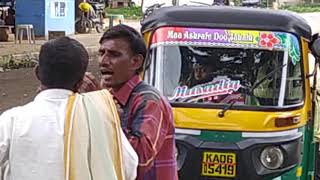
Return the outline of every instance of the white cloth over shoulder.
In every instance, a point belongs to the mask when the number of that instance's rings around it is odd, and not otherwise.
[[[124,164],[132,164],[130,155],[121,153],[124,151],[131,152],[124,149],[131,146],[128,141],[124,148],[123,138],[127,141],[122,131],[117,109],[112,96],[107,90],[102,90],[81,94],[77,94],[71,98],[67,108],[66,130],[65,131],[67,135],[65,139],[65,154],[66,180],[105,180],[106,178],[109,180],[114,180],[135,179],[132,176],[135,170],[127,166],[127,171]],[[134,150],[130,153],[133,154]]]

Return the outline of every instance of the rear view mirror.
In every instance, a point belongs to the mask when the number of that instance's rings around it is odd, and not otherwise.
[[[317,58],[320,58],[320,39],[318,36],[318,38],[314,40],[311,46],[311,50],[313,55]]]

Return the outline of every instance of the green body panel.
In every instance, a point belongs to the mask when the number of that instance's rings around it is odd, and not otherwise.
[[[303,171],[301,179],[304,180],[309,180],[313,179],[315,166],[316,152],[316,143],[314,140],[314,127],[311,123],[306,126],[306,127],[304,135],[304,146],[303,159],[302,163]]]
[[[233,132],[215,131],[201,131],[201,134],[198,136],[194,136],[197,138],[204,141],[222,142],[227,142],[231,143],[238,142],[242,140],[241,132]]]
[[[271,179],[278,180],[312,180],[313,178],[314,171],[315,153],[315,149],[316,145],[313,137],[314,135],[314,129],[312,124],[309,128],[308,124],[306,127],[303,127],[299,128],[299,132],[303,132],[303,144],[302,155],[303,155],[301,163],[291,170],[289,171],[277,178],[270,178],[265,180],[273,180]],[[193,137],[197,138],[200,140],[205,141],[233,143],[235,143],[245,139],[245,138],[242,137],[242,132],[234,132],[212,131],[207,131],[203,130],[200,135],[193,135]],[[302,173],[301,177],[297,177],[297,168],[301,166],[302,168]]]

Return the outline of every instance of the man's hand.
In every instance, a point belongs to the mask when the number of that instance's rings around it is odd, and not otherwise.
[[[101,89],[99,83],[96,79],[90,72],[86,72],[82,82],[79,88],[78,87],[78,92],[87,92],[99,90]]]

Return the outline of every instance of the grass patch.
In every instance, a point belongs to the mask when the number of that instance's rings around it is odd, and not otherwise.
[[[12,55],[7,55],[0,57],[0,68],[3,70],[12,69],[27,68],[31,68],[36,66],[37,62],[37,60],[30,56],[23,57],[25,58],[23,59],[17,59]]]
[[[107,14],[120,14],[124,15],[124,16],[126,19],[137,20],[141,19],[143,15],[141,7],[137,7],[139,6],[135,7],[131,7],[117,8],[113,9],[109,8],[106,8],[105,11]]]
[[[284,6],[279,9],[283,9],[293,11],[299,13],[316,12],[320,12],[320,4],[298,4],[300,5],[290,6]]]

